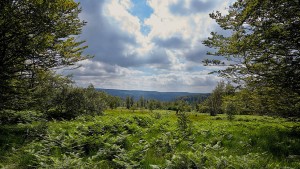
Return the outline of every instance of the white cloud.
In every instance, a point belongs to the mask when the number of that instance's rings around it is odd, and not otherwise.
[[[159,37],[163,39],[166,39],[175,35],[180,36],[184,35],[185,32],[189,32],[189,26],[188,22],[184,17],[172,15],[169,10],[168,6],[176,1],[172,0],[166,0],[162,1],[154,0],[149,0],[149,5],[153,8],[154,12],[149,18],[145,20],[145,24],[151,27],[151,32],[149,33],[149,37],[152,38]]]
[[[106,74],[106,76],[78,76],[74,77],[77,83],[82,86],[87,86],[92,83],[92,84],[97,87],[114,89],[143,90],[153,91],[151,90],[159,91],[172,92],[176,91],[197,92],[201,92],[203,93],[211,91],[215,86],[215,85],[221,78],[211,75],[207,75],[206,71],[194,73],[182,72],[170,72],[166,74],[146,75],[138,71],[130,69],[121,69],[123,76],[121,76],[118,71],[114,74]]]
[[[134,4],[129,0],[105,0],[101,1],[95,0],[88,1],[80,0],[83,8],[82,18],[89,22],[83,31],[83,39],[87,40],[89,47],[87,51],[89,54],[96,55],[94,59],[82,62],[82,67],[74,71],[74,78],[78,85],[86,86],[92,82],[96,87],[127,89],[151,90],[166,91],[210,92],[216,83],[220,79],[214,75],[207,75],[211,68],[202,66],[201,60],[207,57],[206,52],[208,49],[204,47],[201,41],[208,37],[210,32],[219,29],[213,20],[209,18],[208,13],[212,10],[219,10],[223,11],[230,1],[213,0],[147,0],[148,4],[153,10],[151,16],[143,21],[129,12],[131,8]],[[149,34],[145,35],[141,33],[141,28],[144,23],[151,28]]]
[[[133,5],[130,0],[120,0],[118,1],[124,8],[125,6],[125,9],[129,10]]]
[[[128,12],[128,8],[130,7],[130,0],[128,3],[128,0],[124,1],[118,1],[114,0],[104,6],[104,11],[105,17],[111,18],[110,21],[115,21],[111,24],[118,26],[121,30],[130,34],[135,35],[139,32],[140,28],[140,25],[139,20],[137,17],[133,16]]]

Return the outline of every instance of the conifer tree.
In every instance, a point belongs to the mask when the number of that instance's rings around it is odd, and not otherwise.
[[[230,36],[225,36],[216,32],[212,32],[209,38],[203,42],[207,46],[216,49],[215,52],[209,52],[210,55],[223,56],[229,60],[230,65],[224,70],[218,72],[225,77],[230,77],[236,82],[245,82],[256,86],[263,85],[263,86],[281,88],[296,93],[300,94],[300,9],[300,0],[239,0],[228,8],[228,14],[223,15],[218,11],[210,14],[210,17],[216,20],[220,27],[232,33]],[[203,62],[207,65],[215,62],[205,60]]]

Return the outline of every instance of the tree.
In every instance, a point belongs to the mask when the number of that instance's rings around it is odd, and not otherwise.
[[[151,99],[152,100],[149,100],[147,105],[148,109],[152,112],[155,108],[156,110],[156,107],[155,100]]]
[[[138,101],[138,106],[141,108],[145,108],[146,106],[146,101],[144,97],[142,95]]]
[[[191,111],[191,108],[186,101],[182,100],[177,100],[173,102],[172,102],[168,109],[171,110],[175,111],[177,116],[179,114],[182,113],[183,113],[187,111]]]
[[[48,71],[44,72],[45,71],[39,71],[38,75],[36,80],[38,84],[38,86],[36,86],[34,91],[30,93],[30,102],[31,104],[25,109],[34,109],[39,111],[44,114],[45,114],[51,109],[55,109],[58,113],[62,113],[65,110],[64,103],[67,100],[66,97],[69,91],[69,88],[71,88],[73,82],[71,81],[70,77],[64,77],[60,75],[57,75],[52,72]]]
[[[197,112],[202,113],[208,113],[210,109],[209,110],[208,102],[208,98],[202,102],[199,104],[198,104],[196,108]]]
[[[31,97],[32,101],[31,106],[26,109],[35,110],[43,114],[45,118],[52,119],[71,119],[81,115],[102,115],[104,110],[107,108],[107,100],[108,96],[106,93],[98,91],[91,84],[86,88],[75,87],[71,85],[71,82],[69,78],[56,75],[52,73],[47,72],[37,77],[42,77],[41,81],[36,89],[32,93]]]
[[[213,52],[208,54],[219,56],[223,56],[229,60],[231,64],[224,70],[218,72],[225,77],[230,77],[236,82],[242,81],[256,86],[261,85],[268,87],[282,88],[291,92],[300,94],[300,30],[300,12],[299,8],[300,4],[300,0],[239,0],[228,8],[228,14],[223,15],[218,11],[210,14],[211,18],[215,19],[222,29],[232,31],[231,36],[225,36],[216,32],[211,33],[212,36],[203,42],[206,46],[217,49]],[[208,65],[214,62],[204,61]]]
[[[228,96],[230,97],[228,98],[223,102],[222,106],[223,112],[227,114],[228,121],[229,119],[230,121],[234,119],[234,115],[237,114],[237,105],[236,107],[235,101],[230,99],[232,96]]]
[[[81,28],[86,24],[77,17],[81,10],[78,3],[76,3],[72,0],[1,0],[0,5],[0,93],[0,110],[6,108],[11,108],[10,101],[22,99],[22,94],[35,86],[35,81],[38,70],[48,70],[61,67],[74,65],[78,61],[88,58],[90,56],[83,56],[82,53],[86,46],[83,46],[84,41],[78,41],[76,35],[81,34]]]
[[[211,116],[215,116],[218,114],[222,114],[224,109],[222,108],[223,104],[224,97],[231,96],[235,94],[235,87],[228,83],[226,85],[224,81],[220,81],[212,92],[210,96],[204,101],[202,103],[198,104],[197,111],[201,113],[205,113],[209,112]]]
[[[125,101],[126,105],[126,108],[129,109],[134,105],[134,100],[133,96],[129,97],[131,96],[127,96]]]
[[[107,95],[106,100],[107,103],[110,109],[115,109],[121,105],[121,98],[116,96]]]
[[[108,97],[106,94],[96,90],[92,84],[90,84],[87,88],[83,90],[84,100],[84,104],[85,114],[94,115],[101,115],[106,107],[106,106],[104,99],[105,98],[107,99]],[[110,100],[106,100],[106,102],[110,102],[108,101]]]
[[[222,107],[221,109],[222,103],[222,97],[223,97],[225,92],[224,91],[225,85],[224,81],[220,81],[222,82],[219,82],[215,89],[213,90],[211,95],[209,96],[208,101],[209,111],[211,116],[215,116],[215,115],[223,113],[222,112]]]

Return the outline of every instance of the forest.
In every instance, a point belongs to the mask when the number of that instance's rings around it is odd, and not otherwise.
[[[228,30],[232,33],[226,36],[217,31],[201,42],[212,50],[207,53],[213,58],[203,60],[201,64],[208,67],[213,65],[224,68],[213,72],[223,78],[209,94],[182,96],[170,101],[162,101],[143,97],[135,98],[129,95],[125,97],[113,96],[98,90],[92,83],[87,87],[78,87],[72,77],[59,74],[55,71],[64,68],[76,69],[80,61],[92,59],[93,56],[85,55],[86,42],[77,39],[86,23],[78,17],[81,11],[80,3],[70,0],[33,0],[29,1],[13,0],[1,0],[0,5],[0,156],[0,168],[142,168],[156,169],[213,168],[223,169],[228,168],[300,168],[300,14],[300,0],[238,0],[231,5],[223,15],[220,11],[211,12],[210,17],[224,30]]]

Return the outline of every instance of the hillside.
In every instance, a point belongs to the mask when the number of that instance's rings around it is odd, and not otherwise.
[[[124,98],[128,96],[133,96],[135,100],[137,100],[141,97],[143,97],[146,99],[153,99],[161,101],[173,101],[180,97],[197,96],[202,97],[200,96],[204,96],[204,97],[208,95],[208,93],[198,93],[180,92],[164,92],[150,91],[132,90],[123,90],[111,89],[107,89],[97,88],[98,91],[103,91],[109,94],[114,96],[118,96],[122,98]]]

